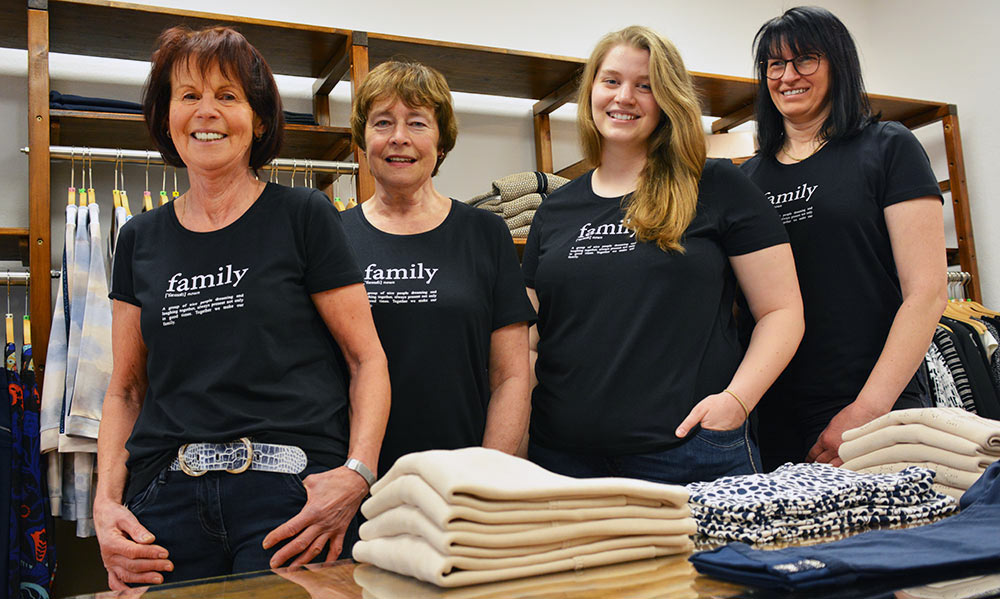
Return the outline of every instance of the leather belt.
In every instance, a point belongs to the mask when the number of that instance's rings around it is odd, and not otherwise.
[[[305,452],[297,446],[251,442],[249,438],[244,437],[236,441],[225,443],[190,443],[179,447],[177,456],[169,466],[169,470],[179,470],[190,476],[198,477],[209,471],[224,471],[235,474],[250,470],[291,474],[298,474],[306,468],[308,462]]]

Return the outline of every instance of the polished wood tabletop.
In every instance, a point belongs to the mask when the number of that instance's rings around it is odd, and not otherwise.
[[[687,559],[686,554],[500,582],[447,589],[385,571],[371,565],[355,564],[347,560],[292,569],[281,569],[116,592],[107,592],[80,596],[76,599],[122,599],[140,597],[151,599],[450,599],[538,599],[556,597],[564,599],[631,598],[722,599],[787,597],[837,599],[886,598],[903,599],[956,599],[1000,596],[1000,563],[993,574],[983,574],[960,580],[914,586],[916,581],[894,585],[868,584],[856,588],[846,587],[796,594],[750,589],[699,575]],[[969,573],[955,572],[956,577]]]

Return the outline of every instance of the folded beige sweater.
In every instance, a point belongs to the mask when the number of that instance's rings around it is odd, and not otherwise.
[[[962,492],[972,486],[983,472],[970,472],[931,462],[897,462],[875,465],[863,468],[860,472],[868,473],[883,474],[899,472],[910,466],[917,466],[930,469],[935,472],[934,482],[939,485],[943,485]]]
[[[982,473],[997,457],[975,456],[970,456],[958,454],[930,446],[914,444],[899,444],[870,452],[845,462],[842,467],[850,470],[857,471],[873,466],[903,462],[929,462],[939,466],[943,466],[973,473]]]
[[[530,225],[526,225],[520,227],[514,228],[510,230],[511,236],[514,238],[525,238],[529,235],[530,231]]]
[[[839,449],[840,458],[845,462],[883,448],[895,445],[916,444],[934,447],[960,455],[973,456],[1000,456],[1000,447],[984,447],[978,443],[957,435],[919,423],[888,426],[842,443]]]
[[[586,597],[590,598],[614,596],[635,599],[647,597],[669,597],[673,599],[695,599],[698,595],[692,590],[697,573],[689,562],[681,556],[671,556],[578,570],[456,588],[446,589],[402,575],[396,574],[368,564],[358,564],[353,571],[354,580],[362,588],[363,596],[368,599],[481,599],[548,599],[554,597]]]
[[[551,193],[570,180],[553,174],[530,172],[512,174],[496,180],[492,184],[493,193],[499,194],[504,201],[515,199],[529,194],[544,193]]]
[[[593,537],[622,537],[656,535],[661,536],[685,536],[695,534],[697,529],[693,518],[667,519],[620,518],[579,522],[542,522],[526,524],[484,524],[465,521],[451,522],[445,530],[435,525],[417,507],[402,505],[380,514],[361,525],[360,538],[365,541],[402,535],[419,537],[444,555],[462,555],[464,547],[509,549],[523,548],[530,553],[530,547]]]
[[[466,566],[479,564],[465,557],[444,555],[418,537],[406,535],[357,542],[353,550],[354,558],[359,561],[376,565],[381,568],[420,579],[442,587],[451,587],[491,582],[619,563],[687,552],[693,549],[690,541],[683,545],[657,546],[653,545],[603,550],[561,558],[548,559],[540,555],[535,556],[539,561],[530,564],[490,569],[467,569]]]
[[[434,450],[409,454],[399,458],[391,469],[371,489],[373,497],[397,478],[409,474],[418,475],[443,498],[450,504],[463,505],[467,497],[491,501],[530,502],[535,505],[555,501],[595,499],[602,502],[609,498],[625,497],[649,500],[650,504],[677,507],[685,505],[689,495],[684,487],[623,478],[605,478],[577,479],[550,472],[531,462],[495,450],[478,447],[470,447],[456,450]],[[510,504],[510,509],[523,509],[519,504]],[[585,507],[586,503],[576,502],[573,507]],[[596,507],[608,505],[600,502]]]
[[[365,502],[361,509],[364,516],[369,520],[388,510],[401,505],[409,505],[419,508],[423,515],[440,528],[445,529],[452,522],[461,520],[489,524],[520,524],[536,522],[575,521],[585,521],[618,518],[676,519],[690,516],[690,508],[686,505],[678,507],[654,507],[646,505],[630,505],[628,498],[624,497],[614,505],[574,507],[568,506],[559,501],[545,502],[528,509],[495,509],[506,507],[505,502],[485,502],[481,500],[472,501],[473,505],[451,505],[418,475],[403,475],[394,479]],[[482,507],[484,503],[491,503],[488,510]]]
[[[530,227],[536,212],[534,209],[529,209],[509,218],[505,218],[505,221],[509,229],[512,231],[522,227]]]
[[[1000,421],[990,420],[968,412],[960,408],[917,408],[890,412],[860,427],[845,431],[842,438],[845,443],[893,425],[920,424],[949,433],[976,443],[984,453],[997,454],[1000,450]]]

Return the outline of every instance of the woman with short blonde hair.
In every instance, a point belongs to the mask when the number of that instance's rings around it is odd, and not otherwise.
[[[375,180],[375,194],[344,214],[345,230],[363,271],[376,327],[388,358],[393,400],[378,470],[385,472],[403,454],[430,449],[449,449],[480,445],[513,454],[524,435],[529,413],[528,326],[536,317],[525,292],[510,232],[500,217],[438,193],[432,181],[457,139],[457,124],[447,82],[437,70],[415,62],[389,61],[376,66],[358,86],[351,117],[353,140],[362,149]]]

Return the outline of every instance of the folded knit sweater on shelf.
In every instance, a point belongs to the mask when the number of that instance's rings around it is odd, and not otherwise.
[[[470,205],[496,213],[503,218],[514,237],[527,237],[536,210],[547,195],[569,181],[559,176],[535,171],[513,174],[494,181],[490,192],[475,197],[468,201]]]

